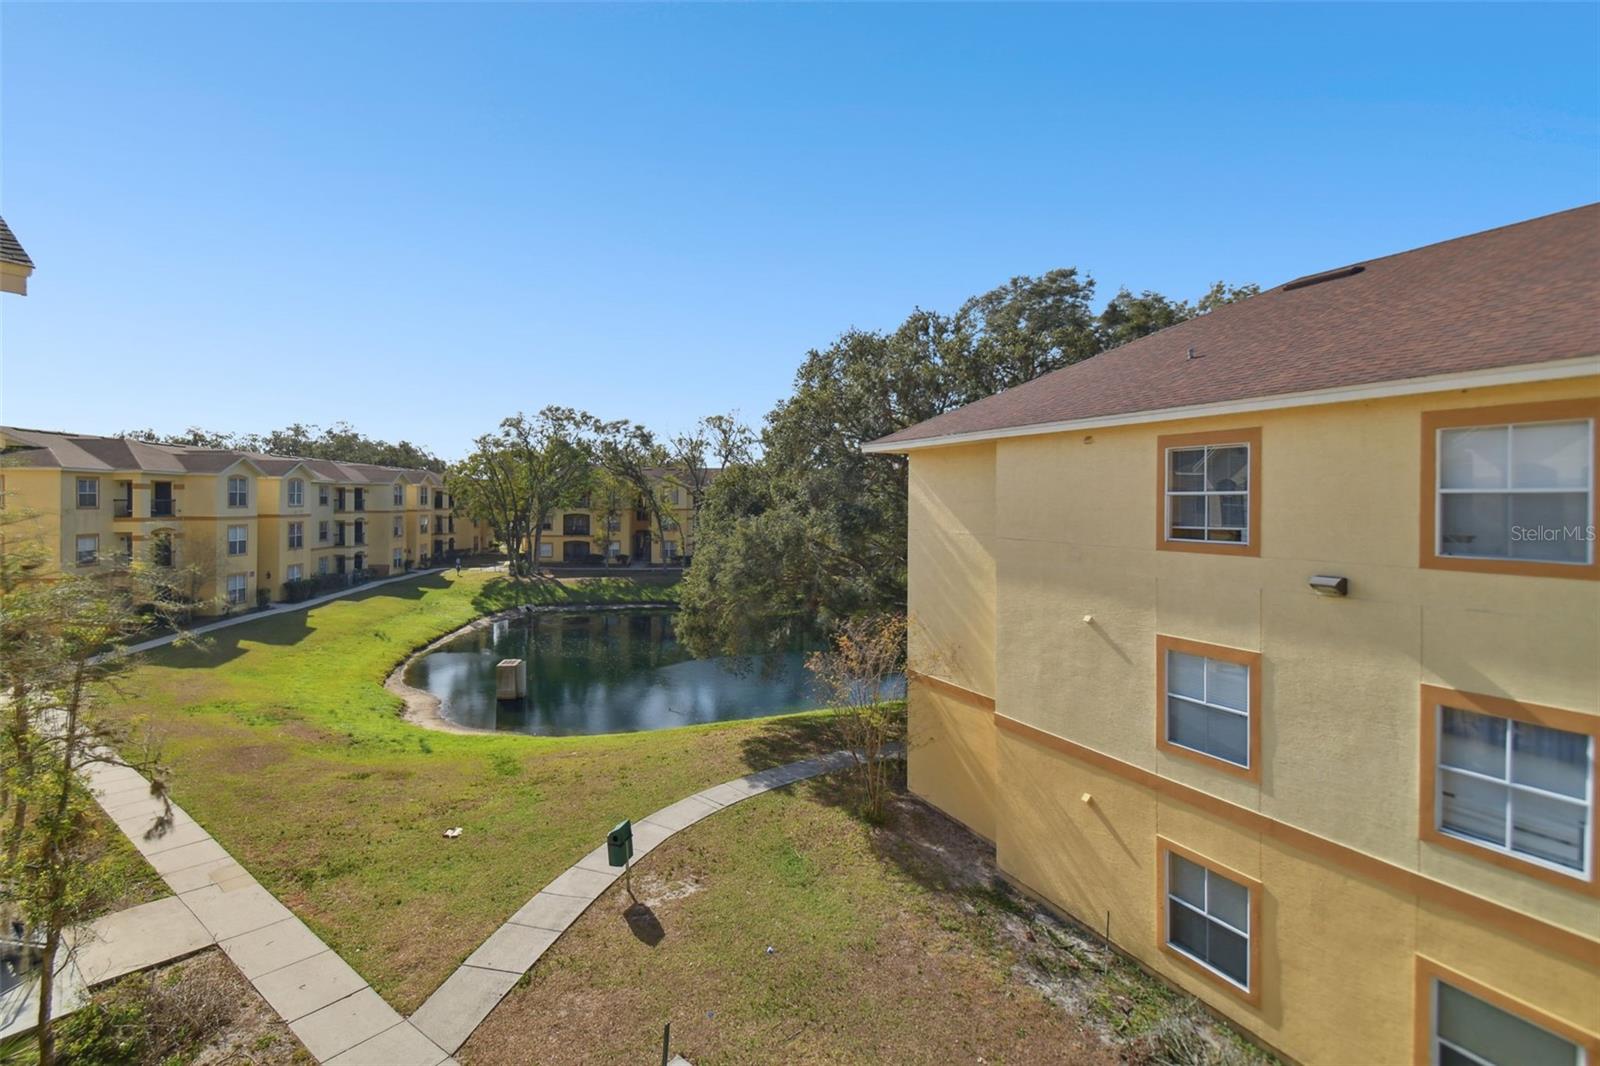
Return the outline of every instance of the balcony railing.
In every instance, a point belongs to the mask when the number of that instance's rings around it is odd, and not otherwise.
[[[151,505],[151,517],[172,517],[175,513],[174,501],[170,499],[153,499]]]
[[[113,515],[117,518],[127,518],[132,516],[133,510],[133,506],[131,498],[113,500]]]

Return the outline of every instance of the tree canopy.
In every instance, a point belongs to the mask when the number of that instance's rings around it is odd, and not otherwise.
[[[892,332],[849,329],[826,347],[808,352],[796,375],[793,394],[769,412],[759,438],[759,456],[726,470],[707,486],[699,520],[693,564],[686,575],[678,634],[696,654],[758,654],[816,640],[850,617],[904,609],[906,578],[906,462],[903,457],[863,454],[861,444],[1250,295],[1257,287],[1216,284],[1194,303],[1122,289],[1097,314],[1093,309],[1095,282],[1075,269],[1065,267],[1036,277],[1018,277],[968,300],[952,315],[917,308]]]
[[[385,466],[427,469],[442,472],[445,468],[444,461],[419,445],[403,440],[393,443],[368,437],[341,420],[326,428],[298,423],[264,434],[219,432],[191,426],[182,433],[162,435],[150,429],[125,431],[119,435],[148,442],[216,449],[249,451],[271,455],[366,463]]]

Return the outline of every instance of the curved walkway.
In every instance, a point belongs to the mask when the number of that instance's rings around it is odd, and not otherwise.
[[[623,871],[608,864],[605,845],[599,846],[547,885],[471,954],[410,1018],[410,1024],[438,1047],[453,1055],[519,980],[591,904],[617,881]],[[657,811],[633,825],[634,860],[642,858],[678,832],[727,807],[770,790],[847,767],[854,759],[849,751],[841,751],[746,775],[701,791]]]
[[[84,772],[101,806],[174,892],[174,897],[145,906],[162,914],[164,922],[139,921],[126,939],[106,945],[111,956],[86,983],[91,984],[214,944],[219,945],[319,1062],[334,1066],[454,1066],[452,1056],[515,984],[574,921],[623,874],[609,864],[602,844],[544,887],[474,951],[409,1019],[402,1018],[364,979],[247,872],[200,825],[174,804],[169,825],[159,835],[150,830],[164,806],[150,794],[150,782],[130,767],[91,763]],[[846,750],[745,775],[698,792],[634,822],[634,860],[641,859],[678,832],[727,807],[779,787],[848,767],[855,757]]]

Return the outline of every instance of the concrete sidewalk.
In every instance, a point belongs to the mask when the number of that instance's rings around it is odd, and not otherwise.
[[[174,805],[170,822],[155,831],[164,804],[150,793],[150,782],[131,768],[93,763],[85,772],[102,807],[173,891],[174,897],[110,917],[102,939],[86,943],[78,958],[81,976],[88,985],[217,943],[319,1062],[341,1066],[440,1066],[454,1061],[388,1005],[368,983],[250,875],[193,819]]]

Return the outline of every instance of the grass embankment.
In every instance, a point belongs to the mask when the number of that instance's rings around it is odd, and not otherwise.
[[[211,633],[205,648],[158,648],[122,681],[118,714],[149,719],[163,737],[174,798],[400,1010],[412,1011],[483,939],[548,881],[601,841],[605,830],[622,817],[639,817],[713,783],[828,748],[826,715],[809,715],[626,735],[556,738],[462,735],[423,731],[399,719],[400,700],[382,688],[386,675],[412,650],[480,615],[527,602],[554,604],[671,602],[676,588],[623,578],[582,579],[521,589],[500,575],[467,570],[382,586],[305,611],[279,614]],[[441,836],[453,825],[465,829],[458,840]]]
[[[634,869],[635,906],[617,886],[575,924],[469,1040],[458,1056],[466,1066],[654,1061],[664,1022],[672,1022],[673,1048],[700,1066],[744,1062],[1047,1063],[1254,1063],[1265,1062],[1193,1004],[1016,894],[996,876],[991,849],[968,831],[903,794],[891,804],[885,824],[871,828],[850,815],[838,776],[759,796],[692,826],[643,859]]]

